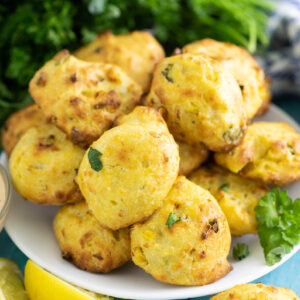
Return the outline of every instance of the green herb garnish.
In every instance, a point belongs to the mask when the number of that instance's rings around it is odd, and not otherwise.
[[[92,169],[98,172],[99,171],[103,168],[103,165],[100,159],[100,156],[103,154],[97,150],[91,147],[90,148],[88,153],[88,157],[90,165]]]
[[[168,217],[168,219],[166,223],[166,225],[167,225],[169,229],[176,223],[180,221],[183,221],[183,218],[181,217],[178,218],[176,214],[177,213],[170,213]]]
[[[295,245],[299,244],[300,238],[300,200],[299,198],[294,201],[287,195],[287,191],[281,190],[277,187],[276,187],[259,200],[257,207],[255,208],[256,216],[258,223],[258,232],[260,243],[264,250],[264,254],[267,265],[273,265],[281,260],[283,255],[289,253]]]
[[[242,260],[247,257],[250,253],[247,245],[243,243],[238,243],[237,242],[236,247],[233,248],[233,257],[237,260]]]
[[[173,78],[170,77],[169,74],[171,70],[172,70],[174,65],[172,64],[168,64],[166,68],[161,72],[164,77],[165,77],[167,81],[172,83],[174,82]]]
[[[224,191],[227,192],[228,192],[229,188],[229,185],[225,183],[226,184],[221,185],[219,188],[219,189]]]

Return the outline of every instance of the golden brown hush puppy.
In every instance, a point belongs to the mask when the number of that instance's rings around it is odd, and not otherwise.
[[[205,56],[185,54],[164,58],[157,66],[155,70],[150,92],[146,99],[146,105],[165,110],[165,115],[170,131],[178,141],[194,144],[204,143],[210,151],[225,151],[231,149],[240,142],[243,136],[247,120],[240,89],[232,74],[222,68],[218,62]]]
[[[151,215],[162,203],[177,177],[179,165],[178,147],[169,131],[163,119],[157,111],[148,107],[137,107],[133,112],[119,121],[122,124],[105,132],[87,151],[80,166],[77,181],[90,209],[102,226],[115,230],[122,228],[143,220]]]
[[[186,175],[188,174],[197,168],[208,158],[209,152],[206,147],[202,144],[196,145],[192,145],[180,142],[178,142],[179,150],[180,161],[179,170],[179,175]]]
[[[57,205],[81,200],[82,196],[75,181],[75,177],[84,154],[83,149],[71,143],[67,138],[65,134],[53,125],[46,124],[29,129],[21,138],[15,147],[11,155],[9,162],[10,174],[15,187],[22,197],[35,203],[40,204]]]
[[[80,146],[87,147],[112,125],[115,118],[121,114],[130,112],[139,102],[142,91],[139,85],[130,78],[117,66],[108,64],[86,62],[79,60],[70,54],[66,49],[57,54],[54,58],[46,63],[35,75],[31,81],[29,86],[29,90],[36,103],[41,107],[47,118],[48,118],[67,134],[72,141]]]
[[[228,221],[230,229],[232,235],[237,236],[246,234],[257,233],[257,223],[254,209],[257,205],[259,199],[265,195],[270,190],[265,185],[255,181],[241,177],[217,166],[210,164],[210,165],[202,167],[190,175],[189,179],[203,188],[208,190],[217,200]]]
[[[230,249],[231,237],[229,227],[226,219],[217,202],[210,193],[188,180],[183,176],[179,176],[165,200],[163,206],[156,211],[148,220],[141,224],[135,224],[131,231],[131,249],[133,262],[158,280],[163,282],[180,285],[204,285],[215,281],[226,275],[232,268],[228,262],[227,257]]]
[[[149,32],[135,31],[128,34],[114,35],[108,31],[99,35],[98,38],[91,43],[81,48],[74,53],[75,56],[83,60],[95,62],[102,62],[116,64],[138,83],[142,86],[144,93],[149,90],[153,72],[155,66],[165,55],[163,48],[155,38]]]
[[[287,124],[278,122],[255,122],[249,126],[241,144],[234,149],[227,153],[216,153],[214,157],[216,162],[220,165],[247,178],[257,179],[267,184],[284,185],[300,179],[300,134]]]
[[[3,126],[1,134],[2,145],[4,150],[9,157],[13,149],[21,137],[29,128],[37,126],[46,123],[46,119],[44,115],[37,105],[31,105],[24,108],[17,112],[12,114],[6,121]]]
[[[231,300],[233,299],[244,300],[299,300],[299,298],[292,290],[285,288],[280,288],[262,284],[263,283],[257,283],[253,284],[245,284],[237,285],[230,289],[224,292],[222,292],[210,298],[210,300]]]
[[[103,228],[89,211],[86,203],[82,201],[75,204],[66,205],[61,208],[54,219],[53,226],[56,237],[62,252],[63,257],[75,264],[78,268],[92,272],[101,272],[106,273],[121,266],[131,260],[130,247],[130,237],[128,228],[115,231]]]
[[[270,88],[269,89],[270,80],[266,76],[263,70],[259,66],[255,60],[246,49],[227,42],[220,42],[209,38],[193,42],[187,45],[182,49],[183,53],[204,54],[220,62],[225,69],[232,73],[232,74],[239,84],[243,97],[247,114],[247,118],[250,119],[257,115],[261,114],[268,109],[271,97]]]

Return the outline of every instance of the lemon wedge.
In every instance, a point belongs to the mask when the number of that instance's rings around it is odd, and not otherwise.
[[[70,284],[55,276],[41,268],[29,259],[25,267],[25,274],[24,281],[26,290],[30,299],[31,300],[70,300],[112,300],[112,298],[91,292],[85,290]]]
[[[0,300],[28,300],[27,296],[22,283],[22,274],[17,264],[13,261],[9,259],[4,258],[0,258]]]

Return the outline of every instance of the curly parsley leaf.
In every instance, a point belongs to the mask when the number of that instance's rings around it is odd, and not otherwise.
[[[103,166],[102,161],[101,163],[100,157],[102,154],[101,152],[94,148],[90,147],[88,154],[88,158],[90,165],[92,169],[98,172],[101,170],[102,170]]]
[[[181,217],[178,218],[176,214],[177,213],[170,213],[167,220],[166,224],[169,229],[176,223],[180,221],[183,221],[183,218]]]
[[[236,247],[233,248],[233,257],[237,260],[242,260],[247,257],[250,253],[247,245],[243,243],[238,243],[237,242]]]
[[[276,186],[273,190],[260,199],[256,208],[255,207],[256,217],[258,224],[258,233],[261,245],[264,250],[264,254],[267,265],[273,265],[281,260],[283,255],[288,253],[292,250],[294,246],[298,244],[300,240],[300,199],[296,199],[294,203],[285,190],[281,190]]]

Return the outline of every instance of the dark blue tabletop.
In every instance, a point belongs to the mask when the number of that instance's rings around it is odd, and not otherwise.
[[[270,285],[289,288],[295,291],[300,296],[300,250],[293,257],[282,265],[272,272],[256,280],[255,282],[262,282]],[[14,244],[9,237],[4,229],[0,234],[0,257],[5,257],[10,258],[18,262],[19,266],[23,271],[27,258]],[[296,120],[300,123],[300,96],[292,95],[280,95],[275,98],[274,102],[283,109],[287,112]],[[199,300],[206,300],[210,297],[200,297]]]

